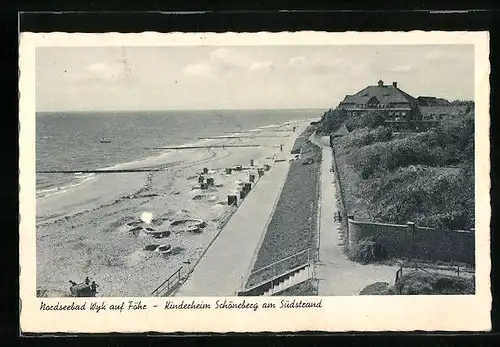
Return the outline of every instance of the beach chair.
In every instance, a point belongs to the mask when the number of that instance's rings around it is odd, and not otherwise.
[[[70,287],[71,296],[76,297],[93,297],[92,292],[90,287],[91,286],[84,283],[81,283]]]

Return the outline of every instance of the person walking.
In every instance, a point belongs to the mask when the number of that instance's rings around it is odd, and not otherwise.
[[[281,153],[283,150],[283,146],[284,145],[280,144],[280,149]]]
[[[97,287],[99,287],[99,285],[94,282],[96,281],[92,281],[92,283],[90,285],[91,294],[94,298],[96,296],[97,292]]]

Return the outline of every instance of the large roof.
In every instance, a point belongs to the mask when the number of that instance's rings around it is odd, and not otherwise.
[[[393,85],[380,85],[376,86],[369,86],[363,89],[354,95],[348,96],[341,103],[358,104],[367,104],[372,97],[376,97],[379,102],[383,104],[400,103],[405,103],[416,102],[415,98],[403,91]]]

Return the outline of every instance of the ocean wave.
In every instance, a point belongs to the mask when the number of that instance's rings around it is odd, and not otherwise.
[[[96,178],[95,174],[91,173],[87,174],[82,173],[80,174],[75,174],[72,182],[68,184],[56,186],[53,186],[49,188],[44,188],[36,191],[36,199],[42,199],[51,196],[64,193],[75,188],[87,183]]]

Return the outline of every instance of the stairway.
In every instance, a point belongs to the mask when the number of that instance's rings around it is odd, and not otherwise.
[[[264,296],[270,296],[276,294],[285,290],[293,286],[303,282],[310,278],[310,274],[309,267],[305,267],[293,273],[288,277],[279,282],[277,285],[273,285],[270,289],[262,294]]]

